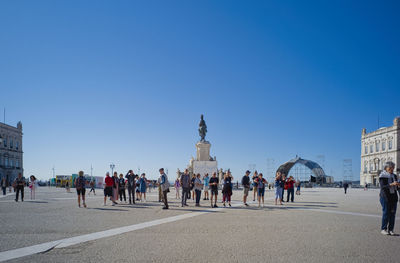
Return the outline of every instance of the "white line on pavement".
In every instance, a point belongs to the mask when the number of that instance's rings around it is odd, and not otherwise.
[[[110,237],[121,234],[154,226],[162,224],[169,223],[194,217],[217,211],[225,210],[227,208],[209,208],[201,211],[188,213],[156,220],[146,222],[112,229],[92,233],[63,239],[26,247],[0,252],[0,262],[1,262],[22,257],[45,252],[54,248],[63,248],[79,244],[85,242],[91,241],[103,238]],[[339,214],[380,218],[381,216],[377,215],[331,210],[298,208],[297,210],[318,212]],[[232,202],[232,207],[242,206],[242,202]],[[264,207],[277,207],[273,206],[267,205]],[[286,206],[280,206],[278,207],[284,209]],[[248,202],[253,204],[258,202]]]

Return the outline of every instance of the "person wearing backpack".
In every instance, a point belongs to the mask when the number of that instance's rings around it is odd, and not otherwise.
[[[168,178],[164,171],[164,168],[160,168],[159,170],[160,176],[160,183],[163,195],[163,199],[164,205],[163,209],[169,209],[167,198],[167,193],[169,192],[169,188],[170,184],[169,183]]]
[[[247,201],[248,194],[250,189],[250,178],[249,176],[251,172],[248,169],[242,179],[241,183],[243,187],[244,191],[243,200],[243,204],[246,206],[248,206]]]

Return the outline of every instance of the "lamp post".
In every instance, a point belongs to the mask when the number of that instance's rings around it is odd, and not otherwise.
[[[111,176],[113,176],[113,171],[115,167],[115,164],[111,163],[110,166],[111,171],[112,170]]]

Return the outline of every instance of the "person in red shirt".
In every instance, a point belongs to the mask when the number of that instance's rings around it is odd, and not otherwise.
[[[289,202],[289,199],[291,195],[291,202],[294,202],[294,185],[296,182],[292,176],[289,176],[289,177],[286,182],[287,186],[287,202]]]
[[[111,205],[115,205],[116,203],[113,196],[113,189],[114,181],[110,176],[109,172],[106,173],[106,174],[104,190],[104,207],[106,204],[107,197],[110,197],[112,201],[113,204]]]

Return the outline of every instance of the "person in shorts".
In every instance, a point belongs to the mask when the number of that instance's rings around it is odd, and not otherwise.
[[[113,190],[114,180],[111,178],[109,173],[107,171],[106,175],[104,187],[104,207],[106,204],[107,197],[111,198],[113,205],[117,204],[116,203],[113,196]]]
[[[243,201],[244,205],[247,206],[248,206],[247,202],[247,198],[249,193],[250,187],[250,178],[249,176],[251,172],[248,169],[243,177],[241,183],[242,185],[244,190]]]
[[[254,203],[257,191],[257,181],[256,183],[258,176],[257,170],[256,172],[255,170],[253,177],[252,176],[253,184],[253,201]]]
[[[261,203],[261,198],[262,200],[262,205],[264,208],[264,203],[265,185],[269,183],[263,178],[263,174],[261,172],[259,175],[258,173],[257,183],[258,201],[259,203],[258,207],[260,207]]]
[[[211,207],[213,208],[217,208],[218,206],[216,205],[217,201],[218,189],[219,181],[219,177],[218,179],[217,175],[215,171],[210,179],[209,184],[209,185],[211,189]],[[214,205],[213,202],[213,196],[214,198]]]
[[[75,184],[76,189],[78,197],[78,207],[81,207],[81,195],[82,197],[83,205],[85,208],[87,207],[85,201],[85,193],[86,189],[85,188],[86,184],[86,180],[84,176],[84,172],[83,171],[79,171],[78,175],[79,175],[75,180],[74,184]]]

